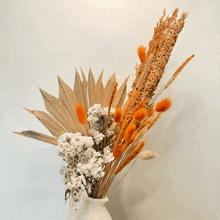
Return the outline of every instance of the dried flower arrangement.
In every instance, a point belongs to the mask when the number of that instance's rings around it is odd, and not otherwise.
[[[176,71],[170,79],[157,94],[154,94],[163,73],[179,34],[183,28],[187,13],[183,13],[179,19],[177,18],[178,12],[177,8],[171,16],[165,16],[165,10],[157,25],[154,30],[154,34],[152,39],[149,43],[147,53],[145,48],[141,45],[137,50],[139,58],[141,62],[136,69],[136,77],[133,82],[132,89],[128,94],[127,101],[124,103],[126,97],[127,83],[127,78],[118,90],[115,74],[112,75],[104,88],[102,81],[103,71],[96,82],[90,69],[88,79],[88,81],[81,69],[82,81],[77,70],[75,76],[74,91],[59,77],[59,99],[40,89],[45,103],[46,108],[50,115],[43,111],[27,110],[38,118],[54,137],[31,131],[13,132],[17,134],[52,144],[58,145],[57,153],[67,164],[60,167],[60,173],[66,186],[65,201],[71,196],[76,203],[82,199],[82,192],[86,191],[89,197],[96,198],[104,198],[108,191],[116,175],[136,157],[140,153],[140,159],[152,159],[158,156],[156,152],[152,151],[142,151],[147,141],[142,140],[143,135],[152,127],[159,118],[171,105],[171,100],[167,98],[156,104],[155,101],[158,97],[173,81],[178,75],[183,68],[195,55],[190,56]]]

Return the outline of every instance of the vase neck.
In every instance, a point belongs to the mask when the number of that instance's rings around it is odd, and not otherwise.
[[[96,198],[86,197],[85,200],[86,203],[91,203],[95,205],[104,205],[108,200],[108,198],[107,197],[99,199]]]

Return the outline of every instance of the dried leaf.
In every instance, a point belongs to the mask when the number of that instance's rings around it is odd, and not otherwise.
[[[77,102],[82,104],[84,108],[86,107],[83,95],[83,92],[84,88],[81,81],[78,71],[76,70],[75,74],[75,78],[74,91],[77,101]]]
[[[50,132],[50,133],[56,137],[58,137],[67,132],[68,131],[53,118],[45,112],[42,111],[30,110],[26,108],[23,108],[26,110],[37,117],[37,118]]]
[[[95,96],[95,80],[92,72],[90,68],[89,72],[88,83],[88,87],[89,103],[89,107],[90,107],[95,104],[94,98]]]
[[[129,101],[129,99],[127,99],[122,106],[121,109],[123,112],[125,110],[127,105],[128,105]]]
[[[55,145],[59,145],[58,144],[57,138],[56,138],[43,134],[30,130],[26,131],[18,132],[13,132],[13,133],[23,136],[35,139],[41,141]]]
[[[127,86],[127,82],[129,77],[127,77],[119,89],[116,93],[112,106],[114,108],[120,108],[122,105],[125,99],[126,95]]]
[[[84,73],[81,68],[81,72],[83,81],[82,80],[83,87],[83,91],[84,91],[83,95],[85,100],[85,104],[86,106],[85,107],[87,113],[88,110],[88,105],[89,107],[88,103],[88,99],[87,90],[88,84]]]
[[[104,98],[102,104],[104,107],[108,106],[109,100],[111,95],[112,89],[113,91],[114,86],[116,83],[116,79],[115,72],[109,79],[105,87],[104,92]]]
[[[103,72],[104,71],[102,71],[97,81],[95,89],[95,103],[100,104],[100,103],[102,99],[102,97],[104,93],[104,87],[102,82]]]
[[[79,122],[76,113],[76,107],[78,103],[76,99],[75,94],[71,88],[58,76],[59,86],[59,98],[66,109],[74,122],[77,128],[76,128],[75,132],[79,131],[85,134],[85,129]]]
[[[77,129],[73,121],[69,115],[67,111],[62,104],[60,100],[53,96],[41,89],[40,90],[44,100],[45,106],[47,110],[62,126],[66,128],[67,131],[71,132],[75,132]]]

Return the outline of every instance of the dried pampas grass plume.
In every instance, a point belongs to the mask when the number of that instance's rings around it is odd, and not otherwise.
[[[157,158],[159,155],[154,151],[147,150],[142,152],[139,154],[139,157],[144,160],[153,159]]]

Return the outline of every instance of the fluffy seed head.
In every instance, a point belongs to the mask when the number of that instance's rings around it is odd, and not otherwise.
[[[171,100],[167,98],[165,99],[164,99],[160,102],[156,104],[155,110],[158,112],[163,112],[170,108],[171,104]]]
[[[114,115],[114,121],[117,123],[119,123],[121,119],[122,114],[122,110],[119,108],[117,108]]]
[[[147,151],[142,151],[139,155],[140,158],[144,160],[151,159],[153,159],[159,156],[158,155],[155,151],[145,150]]]
[[[78,119],[81,124],[85,124],[87,120],[86,112],[85,111],[83,107],[80,103],[78,103],[76,109],[76,111]]]
[[[136,128],[136,125],[133,123],[131,123],[127,128],[125,132],[124,140],[127,142],[129,142]]]
[[[146,53],[146,49],[142,46],[140,46],[137,51],[138,53],[139,58],[141,62],[142,63],[146,61],[147,59]]]
[[[140,108],[142,109],[137,110],[133,116],[134,119],[140,121],[141,121],[145,118],[147,114],[147,110],[144,108]]]

